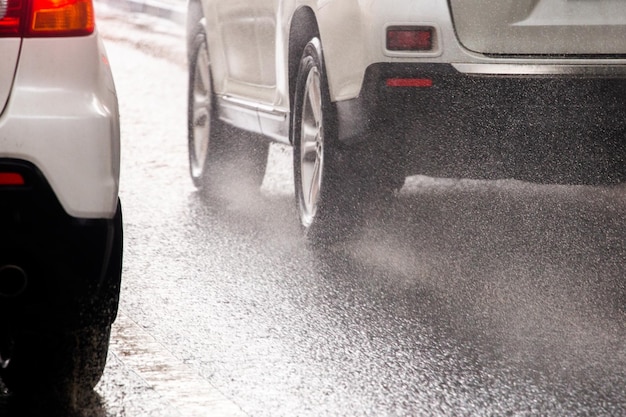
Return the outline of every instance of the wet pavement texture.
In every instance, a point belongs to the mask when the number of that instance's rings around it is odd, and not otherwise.
[[[412,176],[394,200],[372,211],[364,228],[346,243],[314,251],[300,237],[293,199],[289,149],[273,145],[262,191],[234,188],[220,199],[208,199],[192,187],[187,165],[186,100],[187,79],[183,31],[164,22],[136,17],[130,26],[126,17],[102,10],[99,17],[119,93],[123,142],[121,196],[125,211],[125,262],[120,315],[114,327],[107,369],[92,401],[77,413],[86,416],[376,416],[459,415],[626,416],[626,187],[599,187],[536,185],[513,180],[493,181],[451,180]]]

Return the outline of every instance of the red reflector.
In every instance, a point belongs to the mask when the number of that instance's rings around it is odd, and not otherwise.
[[[24,185],[25,183],[24,179],[22,175],[18,173],[8,172],[0,172],[0,185]]]
[[[420,27],[389,27],[387,30],[387,35],[386,46],[388,50],[395,51],[427,51],[432,49],[433,45],[432,39],[433,37],[433,29],[429,27],[428,28]]]
[[[387,87],[417,87],[422,88],[431,87],[433,84],[432,80],[427,78],[391,78],[386,81]]]

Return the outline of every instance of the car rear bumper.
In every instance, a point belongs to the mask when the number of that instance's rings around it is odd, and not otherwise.
[[[518,171],[531,170],[542,164],[557,164],[560,168],[584,171],[589,167],[607,163],[604,159],[618,155],[622,159],[607,164],[624,164],[626,128],[626,80],[619,71],[592,74],[585,72],[575,74],[549,73],[525,75],[463,73],[450,64],[374,64],[367,69],[361,95],[356,99],[337,102],[338,130],[340,141],[347,145],[367,144],[374,150],[391,147],[402,147],[421,173],[450,176],[489,177],[515,176]]]
[[[10,281],[12,277],[0,275],[0,315],[13,326],[25,329],[78,327],[101,320],[112,321],[115,316],[119,293],[119,271],[109,271],[110,259],[115,256],[114,240],[121,231],[116,222],[121,222],[121,210],[118,204],[117,215],[112,219],[88,219],[72,217],[66,213],[41,171],[29,162],[11,159],[0,159],[0,172],[11,172],[20,174],[24,179],[24,185],[0,185],[0,228],[2,235],[0,242],[0,269],[21,270],[25,279],[18,285]]]

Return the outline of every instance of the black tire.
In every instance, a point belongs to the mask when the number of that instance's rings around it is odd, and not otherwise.
[[[188,101],[188,141],[190,172],[193,183],[199,189],[212,193],[231,186],[233,179],[244,179],[250,184],[256,187],[260,186],[265,174],[269,147],[269,143],[265,138],[227,125],[217,117],[209,54],[203,23],[197,23],[190,46]]]
[[[296,204],[302,229],[308,241],[317,246],[335,243],[343,240],[350,236],[360,221],[365,197],[362,179],[353,168],[348,154],[340,147],[337,139],[336,112],[330,98],[323,60],[321,44],[318,38],[314,38],[305,47],[300,61],[294,94],[294,108],[291,126],[291,139],[294,149],[293,162]]]
[[[112,226],[113,239],[112,237],[110,254],[105,273],[104,279],[95,299],[86,309],[89,312],[86,315],[88,325],[99,323],[109,324],[113,323],[117,316],[120,295],[123,260],[123,225],[122,206],[119,200],[116,214],[113,220]]]
[[[14,395],[28,397],[42,393],[53,396],[62,401],[72,402],[89,395],[101,378],[106,362],[110,338],[111,326],[100,324],[69,332],[38,334],[22,333],[15,341],[14,354],[7,368],[1,371],[0,376],[4,384]]]
[[[0,370],[0,379],[15,395],[28,397],[42,393],[52,395],[61,401],[65,400],[70,401],[87,396],[99,382],[105,368],[110,338],[111,326],[117,315],[121,283],[123,248],[123,225],[121,204],[118,200],[117,211],[111,225],[112,239],[102,286],[95,297],[76,313],[82,326],[76,329],[66,330],[59,328],[48,328],[39,332],[19,330],[13,335],[12,355],[7,367]]]

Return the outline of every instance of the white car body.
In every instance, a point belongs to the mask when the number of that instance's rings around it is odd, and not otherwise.
[[[226,105],[254,111],[260,116],[257,123],[251,117],[239,123],[288,143],[287,125],[290,110],[289,65],[290,32],[300,23],[293,17],[305,8],[314,15],[322,42],[330,92],[332,101],[339,102],[356,98],[361,94],[366,68],[375,63],[431,63],[450,64],[459,74],[511,76],[626,76],[626,11],[620,0],[582,1],[552,0],[518,1],[483,0],[461,1],[398,0],[391,3],[386,0],[323,0],[319,1],[293,0],[203,0],[202,7],[205,18],[213,75],[215,93],[223,99]],[[385,31],[388,26],[421,26],[434,28],[434,47],[428,51],[390,51],[385,48]],[[283,121],[283,126],[276,126],[276,121]]]
[[[113,218],[117,205],[119,182],[120,149],[118,105],[113,81],[105,50],[99,37],[95,33],[84,37],[0,39],[1,68],[0,101],[4,106],[0,119],[0,158],[13,158],[31,162],[42,171],[67,213],[72,216],[83,218]]]
[[[623,182],[626,178],[626,42],[626,6],[619,0],[189,0],[188,29],[190,68],[189,133],[191,172],[195,185],[217,181],[203,166],[215,166],[216,154],[210,147],[223,148],[232,134],[224,135],[223,123],[293,146],[295,189],[303,229],[349,230],[338,218],[371,200],[369,196],[398,191],[407,175],[421,174],[440,177],[507,178],[553,183],[600,184]]]

